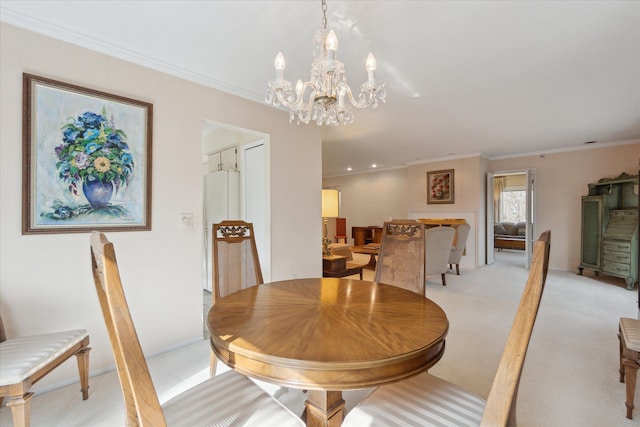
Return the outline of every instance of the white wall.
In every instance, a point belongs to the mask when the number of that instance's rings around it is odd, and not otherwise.
[[[201,252],[202,248],[202,122],[209,120],[270,135],[272,280],[321,275],[320,259],[311,255],[321,244],[320,228],[321,146],[318,127],[290,125],[284,112],[69,44],[61,42],[2,23],[0,29],[0,308],[9,337],[68,328],[85,328],[89,330],[93,349],[90,364],[92,372],[113,365],[113,359],[94,288],[90,265],[88,234],[21,235],[22,73],[26,72],[153,103],[153,171],[152,230],[148,232],[112,232],[107,235],[115,244],[125,289],[143,348],[148,355],[202,338]],[[78,376],[73,360],[38,383],[43,387]],[[178,220],[180,212],[193,212],[193,229],[180,229]]]
[[[407,182],[407,168],[330,178],[323,179],[323,188],[338,188],[341,192],[341,199],[340,216],[347,218],[347,228],[348,242],[353,244],[351,227],[356,226],[382,225],[383,222],[393,218],[407,218],[407,197],[408,193]],[[335,234],[335,221],[329,220],[329,238],[332,239]]]

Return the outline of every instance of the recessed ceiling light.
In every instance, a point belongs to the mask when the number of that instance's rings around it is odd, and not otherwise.
[[[373,165],[370,167],[375,168],[378,166],[376,164],[371,164]]]
[[[348,171],[352,171],[352,167],[348,167],[347,170]]]

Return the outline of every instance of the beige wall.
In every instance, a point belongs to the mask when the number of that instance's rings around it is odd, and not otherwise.
[[[394,218],[405,218],[407,213],[408,196],[407,177],[407,168],[402,168],[372,173],[367,173],[341,177],[327,178],[323,180],[323,188],[338,188],[341,192],[341,199],[340,216],[347,218],[347,233],[349,237],[348,242],[353,243],[351,236],[351,226],[381,225],[385,221]],[[329,239],[334,237],[334,220],[329,220]]]
[[[348,226],[381,224],[388,219],[388,207],[393,204],[395,210],[394,215],[411,218],[424,217],[464,217],[473,220],[467,256],[463,258],[461,266],[471,268],[485,264],[486,218],[485,212],[486,172],[504,172],[532,168],[536,170],[535,234],[539,234],[546,229],[552,230],[553,247],[550,260],[550,268],[572,271],[577,270],[580,254],[580,216],[581,196],[587,194],[587,184],[605,177],[614,177],[623,172],[634,175],[638,173],[640,157],[640,140],[610,144],[602,144],[576,151],[545,154],[543,158],[538,155],[496,160],[489,160],[478,157],[451,160],[407,166],[405,183],[402,173],[397,172],[389,176],[387,172],[328,178],[324,179],[323,184],[343,189],[343,205],[350,205],[349,211],[345,210]],[[451,205],[426,205],[426,172],[441,169],[455,169],[455,203]],[[376,197],[359,197],[357,205],[347,198],[355,192],[362,193]],[[406,204],[403,211],[397,196],[406,192]],[[366,211],[366,224],[361,218]],[[375,182],[382,185],[373,187]]]
[[[608,144],[595,145],[594,148],[577,151],[547,154],[542,159],[539,155],[491,161],[491,171],[505,171],[529,168],[534,168],[536,172],[536,199],[534,215],[535,233],[539,233],[547,229],[552,230],[552,246],[550,262],[550,268],[577,271],[580,255],[581,196],[588,194],[587,185],[605,177],[614,177],[624,172],[633,175],[638,174],[640,155],[640,139],[631,144],[606,146]]]
[[[114,364],[94,288],[90,267],[88,234],[21,235],[22,73],[26,72],[152,103],[154,107],[153,128],[153,176],[152,231],[107,233],[115,245],[127,295],[145,353],[151,354],[202,338],[202,288],[201,284],[202,216],[202,124],[205,119],[267,134],[269,141],[272,280],[321,275],[321,261],[311,255],[321,247],[320,225],[321,147],[318,127],[290,125],[284,112],[95,52],[3,24],[0,29],[0,308],[9,337],[67,328],[87,328],[92,340],[91,369],[95,372]],[[68,363],[40,383],[44,386],[78,376],[74,363]],[[194,226],[191,230],[178,228],[180,212],[193,212]]]

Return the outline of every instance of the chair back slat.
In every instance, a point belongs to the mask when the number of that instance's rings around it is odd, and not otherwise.
[[[495,427],[493,426],[516,426],[515,416],[517,392],[527,351],[543,292],[548,268],[550,248],[550,231],[546,230],[534,244],[532,261],[527,282],[498,367],[487,401],[480,426]]]
[[[425,231],[424,224],[413,221],[399,221],[385,222],[374,279],[375,282],[388,284],[409,290],[424,295],[424,272]]]
[[[113,244],[101,233],[94,231],[91,236],[91,249],[92,267],[95,285],[103,315],[110,339],[125,402],[127,425],[144,426],[166,426],[165,420],[131,316],[122,286]]]

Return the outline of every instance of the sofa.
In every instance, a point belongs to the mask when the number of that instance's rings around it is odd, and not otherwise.
[[[351,245],[344,243],[332,243],[328,245],[328,246],[334,256],[335,255],[346,256],[348,261],[349,261],[353,260],[353,256],[351,250]]]
[[[506,249],[510,249],[525,250],[526,225],[525,222],[518,222],[516,223],[504,221],[494,224],[494,248],[499,250]]]

